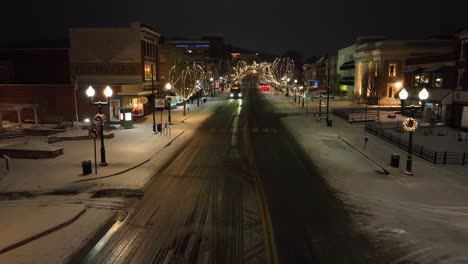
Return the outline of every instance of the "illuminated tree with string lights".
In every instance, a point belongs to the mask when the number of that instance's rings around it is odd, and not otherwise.
[[[188,99],[193,95],[200,90],[200,83],[204,78],[205,73],[203,69],[200,65],[194,64],[182,64],[173,66],[169,72],[169,79],[172,86],[172,91],[177,95],[181,96],[183,99],[184,110],[183,115],[186,116],[186,104]]]
[[[245,61],[238,61],[236,65],[237,66],[232,67],[229,76],[230,74],[230,81],[233,83],[235,83],[239,81],[244,77],[247,72],[248,65],[247,64]]]
[[[293,78],[295,67],[294,61],[291,58],[287,57],[283,57],[279,58],[276,58],[272,64],[271,69],[274,78],[277,83],[287,84],[286,80],[292,80]],[[287,93],[289,93],[289,89],[287,89]]]

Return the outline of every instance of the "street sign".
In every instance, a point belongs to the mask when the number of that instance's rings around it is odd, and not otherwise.
[[[158,98],[156,99],[155,100],[155,108],[164,108],[165,104],[165,99],[163,98]]]
[[[99,136],[99,129],[95,127],[91,127],[88,132],[89,136],[94,139],[98,138]]]

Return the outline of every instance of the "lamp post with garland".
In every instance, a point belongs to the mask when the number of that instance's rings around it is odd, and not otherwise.
[[[408,153],[405,174],[411,176],[413,175],[412,168],[412,150],[413,132],[415,132],[418,126],[418,122],[414,118],[414,112],[415,108],[414,105],[411,105],[411,117],[407,118],[403,121],[403,129],[408,132],[409,132]],[[408,97],[408,93],[407,91],[404,87],[399,93],[399,97],[402,101],[402,108],[404,108],[404,102]],[[419,93],[419,97],[420,101],[424,102],[429,96],[429,94],[425,87]]]
[[[100,101],[94,102],[93,99],[95,92],[94,88],[90,85],[86,91],[87,96],[90,98],[92,104],[98,106],[98,114],[95,115],[94,119],[94,123],[100,127],[100,131],[101,151],[100,149],[101,157],[100,166],[107,166],[108,164],[106,160],[105,148],[104,141],[104,125],[106,121],[106,117],[105,116],[102,112],[101,106],[104,105],[108,105],[109,101],[108,102],[108,98],[112,97],[113,92],[110,86],[106,86],[104,93],[106,99],[105,103]]]

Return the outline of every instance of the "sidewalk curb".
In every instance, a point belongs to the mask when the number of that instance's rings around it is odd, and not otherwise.
[[[90,181],[102,179],[111,177],[122,174],[129,171],[139,167],[150,161],[153,157],[165,148],[169,146],[186,131],[182,131],[165,145],[160,149],[157,151],[147,159],[142,162],[135,165],[131,167],[115,173],[107,175],[94,178],[84,179],[73,181],[73,183],[85,182]]]
[[[83,206],[82,210],[81,210],[70,218],[70,219],[63,222],[62,223],[50,228],[36,234],[30,237],[16,242],[10,245],[3,248],[0,248],[0,254],[4,253],[13,249],[19,247],[32,241],[47,235],[64,227],[72,223],[76,220],[83,214],[85,213],[87,209],[86,206]]]

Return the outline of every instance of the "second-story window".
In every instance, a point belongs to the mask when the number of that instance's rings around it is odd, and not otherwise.
[[[442,73],[436,73],[435,76],[434,83],[434,87],[438,88],[442,88],[443,86],[443,78]]]
[[[145,79],[146,81],[150,81],[152,78],[152,69],[153,71],[153,77],[155,81],[155,68],[151,69],[151,65],[149,64],[145,64],[144,67]]]
[[[389,72],[388,76],[392,77],[396,76],[396,65],[395,63],[391,63],[390,65],[389,63]]]
[[[413,86],[418,87],[420,83],[421,74],[420,76],[420,74],[417,74],[413,75]]]
[[[429,84],[430,80],[430,78],[429,73],[425,73],[427,72],[423,73],[422,73],[420,78],[420,82],[421,86],[427,86]]]

